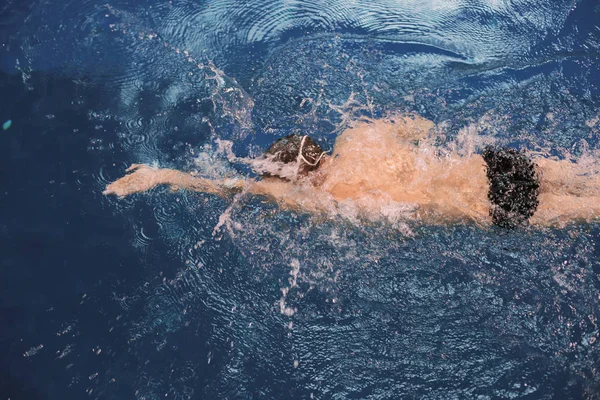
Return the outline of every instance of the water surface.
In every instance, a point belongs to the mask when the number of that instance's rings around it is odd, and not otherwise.
[[[465,398],[594,399],[599,397],[600,233],[598,224],[508,231],[465,225],[434,227],[410,223],[407,230],[390,223],[363,223],[346,217],[323,221],[298,213],[281,211],[259,198],[245,198],[233,205],[213,196],[159,189],[123,200],[101,196],[104,186],[136,161],[199,172],[214,177],[252,174],[219,153],[217,140],[231,140],[236,156],[258,156],[275,138],[292,133],[309,133],[328,149],[347,121],[365,116],[378,118],[392,112],[417,113],[433,120],[450,143],[462,132],[530,150],[568,157],[598,149],[600,126],[600,8],[595,1],[319,1],[53,1],[9,2],[0,7],[1,122],[12,119],[12,126],[0,135],[0,235],[2,246],[0,285],[0,399],[199,399],[304,398],[327,399]],[[224,211],[227,223],[215,230]]]

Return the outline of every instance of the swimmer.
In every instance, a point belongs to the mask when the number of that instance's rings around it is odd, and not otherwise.
[[[422,220],[429,223],[474,222],[480,225],[494,225],[510,228],[530,223],[537,226],[563,225],[571,221],[593,221],[600,218],[600,178],[597,161],[588,164],[540,157],[532,160],[521,150],[488,147],[480,154],[461,155],[457,150],[441,156],[427,146],[418,146],[419,141],[426,139],[434,123],[417,116],[408,116],[385,120],[360,121],[338,136],[331,155],[324,152],[310,136],[291,135],[278,140],[260,157],[251,163],[262,178],[210,180],[179,171],[136,164],[127,169],[128,174],[107,186],[104,194],[114,194],[120,197],[148,190],[158,185],[168,185],[173,189],[185,189],[215,194],[227,198],[242,191],[249,194],[266,196],[285,208],[301,210],[311,213],[334,213],[342,207],[352,206],[368,218],[376,218],[394,207],[402,210],[405,218]]]

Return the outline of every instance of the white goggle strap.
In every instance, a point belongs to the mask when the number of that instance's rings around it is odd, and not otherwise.
[[[306,140],[308,136],[309,135],[305,135],[302,139],[300,147],[299,152],[298,158],[305,162],[308,165],[313,167],[317,165],[325,154],[323,151],[314,163],[309,162],[304,156],[303,157],[302,151]]]

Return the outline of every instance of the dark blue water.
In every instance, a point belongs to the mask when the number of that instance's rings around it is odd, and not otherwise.
[[[0,399],[305,399],[411,399],[600,399],[600,227],[597,223],[554,229],[487,230],[468,225],[444,227],[364,223],[347,218],[319,221],[300,213],[276,211],[276,206],[248,196],[231,204],[209,195],[157,189],[122,200],[101,196],[104,185],[122,175],[129,163],[140,162],[197,171],[208,177],[250,174],[242,166],[230,165],[218,150],[217,139],[230,140],[237,156],[256,156],[278,136],[308,131],[327,148],[348,119],[380,116],[392,111],[416,112],[438,123],[451,142],[462,129],[498,142],[561,155],[598,150],[600,130],[600,9],[598,1],[510,1],[506,0],[331,2],[136,1],[41,1],[0,4],[0,124],[11,118],[12,127],[0,133]],[[223,213],[230,217],[216,230]]]

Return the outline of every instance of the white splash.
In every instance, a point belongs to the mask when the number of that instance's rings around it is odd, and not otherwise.
[[[289,273],[291,277],[288,278],[289,286],[281,289],[282,295],[279,301],[279,306],[281,314],[288,316],[293,316],[297,310],[296,308],[288,307],[286,304],[286,299],[288,294],[291,289],[297,287],[297,281],[300,270],[300,262],[296,259],[292,259],[290,264],[292,268]]]

